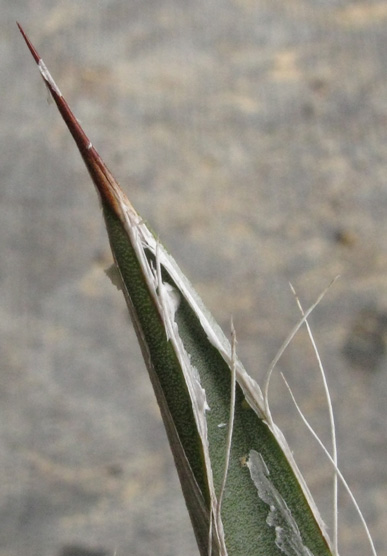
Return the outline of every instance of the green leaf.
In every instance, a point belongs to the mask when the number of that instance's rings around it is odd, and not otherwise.
[[[231,345],[175,262],[137,213],[81,128],[43,62],[21,28],[20,28],[48,88],[74,138],[99,194],[111,248],[126,300],[165,425],[185,498],[201,554],[240,556],[254,555],[277,556],[315,555],[323,556],[332,554],[324,527],[284,438],[267,413],[260,387],[247,373],[235,354],[235,342]]]

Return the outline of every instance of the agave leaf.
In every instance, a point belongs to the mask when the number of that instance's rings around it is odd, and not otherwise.
[[[44,80],[77,145],[98,192],[111,247],[125,297],[164,422],[201,555],[242,556],[251,555],[280,556],[313,555],[324,556],[332,554],[324,527],[284,438],[267,413],[260,387],[246,372],[227,339],[173,259],[140,217],[104,163],[79,124],[39,55],[19,25]],[[230,398],[235,400],[230,410]],[[226,426],[232,422],[232,431]]]

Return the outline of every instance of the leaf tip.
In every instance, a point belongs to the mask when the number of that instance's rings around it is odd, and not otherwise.
[[[16,22],[20,32],[22,35],[33,57],[37,64],[38,64],[41,59],[37,51],[30,40],[23,28],[19,22]]]
[[[116,214],[120,214],[118,198],[122,200],[126,197],[123,193],[119,185],[110,172],[94,147],[77,119],[67,103],[47,67],[21,25],[17,21],[16,23],[33,57],[39,68],[42,77],[66,124],[74,139],[103,203],[108,204]]]

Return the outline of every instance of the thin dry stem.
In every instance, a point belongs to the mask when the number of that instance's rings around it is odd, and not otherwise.
[[[317,360],[323,383],[327,404],[329,416],[331,432],[332,452],[332,457],[337,467],[338,461],[336,431],[334,415],[332,403],[329,388],[327,382],[326,376],[315,340],[310,327],[308,320],[305,320],[305,325]],[[333,543],[335,554],[338,554],[338,483],[337,474],[334,470],[333,483]],[[295,297],[298,306],[302,315],[304,316],[304,311],[299,298],[292,284],[290,283],[291,289]]]
[[[294,404],[300,416],[307,427],[322,449],[333,467],[349,496],[357,512],[362,523],[372,551],[372,556],[378,556],[367,524],[358,504],[350,488],[340,470],[335,463],[331,455],[322,442],[318,435],[308,421],[297,403],[293,393],[282,372],[281,375],[288,389]]]
[[[311,313],[318,305],[331,287],[340,276],[336,276],[327,287],[319,296],[315,302],[306,312],[303,317],[291,331],[281,346],[270,365],[265,378],[263,390],[265,412],[268,420],[269,424],[274,425],[269,405],[268,394],[270,382],[273,371],[286,349],[289,345],[302,325],[307,319]]]
[[[219,521],[221,518],[221,509],[227,478],[229,466],[231,450],[235,408],[236,384],[236,334],[232,319],[231,321],[232,351],[231,378],[230,410],[230,411],[226,449],[226,454],[223,479],[218,499],[217,518]]]

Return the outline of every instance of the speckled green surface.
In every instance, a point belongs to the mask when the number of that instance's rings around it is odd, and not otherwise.
[[[328,375],[337,417],[341,465],[365,512],[381,555],[386,551],[386,379],[385,332],[387,256],[386,121],[387,108],[386,9],[383,2],[237,1],[183,2],[179,1],[4,2],[1,25],[2,57],[1,166],[0,319],[2,356],[0,450],[0,555],[60,556],[70,546],[121,554],[172,556],[197,552],[151,387],[121,297],[101,272],[111,261],[96,198],[73,144],[53,107],[47,104],[45,90],[17,30],[16,18],[26,27],[95,144],[140,211],[158,233],[226,331],[233,314],[240,358],[257,380],[262,380],[271,359],[299,316],[287,283],[291,280],[306,305],[312,302],[338,272],[341,277],[311,319]],[[303,429],[295,436],[297,417],[280,378],[270,388],[274,415],[288,436],[330,525],[328,466]],[[307,413],[328,440],[326,412],[315,360],[305,333],[299,334],[280,364]],[[368,550],[347,498],[341,497],[341,555],[364,556]]]
[[[241,464],[242,460],[248,458],[252,449],[263,457],[272,484],[284,501],[299,529],[303,544],[316,556],[330,556],[331,553],[300,487],[286,458],[267,424],[248,406],[241,388],[237,383],[232,442],[225,495],[222,507],[222,522],[227,550],[234,556],[284,554],[279,548],[273,549],[276,536],[273,526],[267,524],[269,511],[267,503],[261,499],[253,483],[246,465]],[[184,375],[171,343],[167,338],[166,330],[148,287],[135,250],[117,215],[104,203],[104,215],[111,248],[121,275],[131,312],[135,315],[140,341],[145,349],[144,358],[148,363],[149,371],[152,382],[157,382],[156,393],[161,389],[163,393],[159,401],[162,411],[167,411],[169,424],[170,415],[193,474],[209,509],[208,480],[201,444]],[[230,422],[231,370],[218,350],[210,341],[198,315],[192,309],[181,293],[175,319],[184,348],[205,392],[209,410],[206,414],[206,427],[215,492],[219,493],[222,485],[225,463],[227,428],[219,428],[219,424]],[[178,292],[179,286],[162,266],[163,279]],[[193,496],[191,492],[186,500],[195,521],[195,511],[190,502]],[[149,254],[152,268],[156,268],[154,257]],[[203,537],[203,525],[196,534]],[[202,554],[207,554],[206,542]],[[183,485],[188,479],[182,475]],[[208,523],[204,530],[206,540]]]

